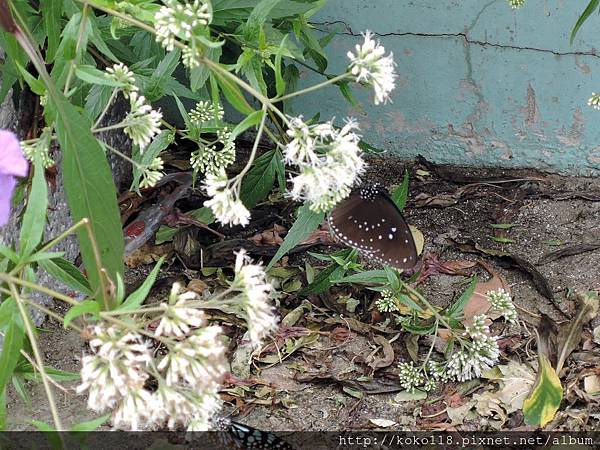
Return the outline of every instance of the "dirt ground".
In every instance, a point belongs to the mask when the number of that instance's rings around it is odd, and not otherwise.
[[[508,283],[519,308],[519,325],[507,327],[495,322],[493,330],[502,334],[500,364],[536,362],[534,330],[542,312],[557,322],[571,319],[577,308],[572,292],[600,289],[600,180],[549,175],[529,170],[494,170],[434,167],[423,161],[414,164],[371,158],[366,182],[380,182],[389,187],[400,184],[405,167],[411,174],[409,201],[405,211],[408,222],[418,228],[425,237],[424,256],[441,261],[483,261]],[[486,411],[478,405],[461,419],[456,419],[456,410],[471,398],[496,388],[491,380],[482,379],[464,383],[441,385],[425,399],[417,400],[397,395],[402,390],[397,382],[397,363],[408,358],[406,343],[409,335],[397,328],[383,334],[392,345],[394,362],[386,367],[374,371],[365,364],[365,355],[379,351],[375,333],[353,329],[340,338],[329,332],[345,328],[336,311],[331,310],[325,294],[306,299],[316,305],[297,325],[322,331],[318,336],[280,363],[263,364],[254,362],[251,383],[231,382],[224,388],[225,412],[239,421],[263,430],[344,430],[378,428],[372,419],[393,421],[389,428],[410,430],[453,429],[477,430],[487,428],[526,429],[521,411]],[[584,392],[582,380],[575,377],[575,373],[600,368],[600,346],[592,342],[589,330],[600,324],[596,317],[585,329],[582,342],[569,359],[566,378],[572,380],[559,413],[549,427],[556,429],[597,429],[600,416],[599,396]],[[40,334],[42,349],[47,365],[67,371],[78,371],[84,346],[78,334],[63,329],[55,320],[47,319]],[[15,430],[32,429],[30,418],[52,423],[42,386],[30,384],[30,404],[22,401],[11,387],[8,393],[8,428]],[[439,306],[446,306],[464,290],[465,277],[434,272],[420,287],[428,299]],[[65,426],[95,417],[85,406],[86,397],[78,396],[72,390],[76,383],[65,383],[66,392],[56,390],[61,416]],[[358,288],[349,292],[346,286],[345,294],[352,294],[362,301],[355,314],[345,313],[365,324],[380,320],[370,307],[374,297]],[[283,315],[301,303],[292,293],[280,302]],[[175,259],[162,276],[168,279],[182,273]],[[148,268],[131,270],[127,280],[133,284],[148,272]],[[287,264],[303,267],[306,254],[291,257]],[[489,225],[507,222],[514,225],[510,230],[496,230]],[[289,228],[292,219],[289,213],[277,222]],[[506,256],[492,256],[478,249],[502,251]],[[544,256],[561,249],[569,249],[566,255]],[[62,315],[66,310],[57,305],[54,309]],[[322,245],[310,251],[328,251]]]

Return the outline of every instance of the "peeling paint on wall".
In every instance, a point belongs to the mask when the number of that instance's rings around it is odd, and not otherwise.
[[[545,0],[543,7],[532,1],[515,13],[502,1],[461,0],[448,3],[431,0],[415,2],[344,0],[331,0],[325,10],[313,18],[317,28],[325,34],[334,29],[342,30],[330,44],[331,63],[327,73],[341,73],[347,64],[345,53],[361,40],[360,32],[369,29],[376,33],[384,46],[395,55],[401,80],[393,94],[393,103],[378,107],[372,106],[372,93],[367,89],[355,88],[354,92],[363,110],[356,111],[346,105],[335,87],[313,96],[304,97],[293,105],[296,112],[309,116],[319,111],[322,118],[334,116],[341,121],[345,113],[355,115],[362,126],[364,139],[373,145],[407,158],[421,154],[434,161],[444,163],[515,167],[534,167],[545,170],[583,174],[600,174],[600,113],[586,106],[590,92],[600,90],[600,58],[594,46],[600,43],[593,26],[583,28],[572,47],[569,43],[570,28],[578,17],[580,5],[554,0]],[[307,72],[306,83],[323,80]]]

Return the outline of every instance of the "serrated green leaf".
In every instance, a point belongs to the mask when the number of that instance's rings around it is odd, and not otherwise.
[[[275,150],[270,150],[256,159],[251,169],[244,178],[240,193],[240,198],[248,209],[254,208],[256,204],[267,196],[273,187],[276,175],[277,158],[281,154]]]
[[[283,242],[278,250],[267,266],[267,270],[273,267],[284,255],[310,235],[321,223],[324,220],[325,214],[320,212],[318,213],[311,210],[308,204],[303,204],[298,211],[298,217],[286,236]]]
[[[47,187],[44,173],[45,173],[40,153],[36,153],[34,163],[35,167],[30,194],[29,194],[27,207],[24,214],[19,238],[20,254],[23,257],[29,256],[41,241],[46,220],[47,200]]]

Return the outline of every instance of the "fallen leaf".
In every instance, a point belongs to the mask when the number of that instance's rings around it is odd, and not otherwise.
[[[287,229],[277,224],[275,224],[272,228],[268,229],[256,234],[248,239],[253,242],[257,245],[281,245],[283,242],[283,238],[279,235],[287,232]]]
[[[451,421],[451,425],[460,425],[464,423],[465,418],[470,415],[472,415],[471,411],[477,401],[472,400],[464,404],[454,407],[448,406],[446,409],[446,413]]]
[[[475,402],[475,408],[479,415],[488,418],[488,422],[494,429],[499,430],[503,427],[508,417],[504,409],[501,404],[501,402],[493,392],[485,392],[482,394],[474,394],[473,399]]]
[[[487,264],[480,260],[479,264],[489,273],[491,277],[488,281],[482,282],[477,282],[473,294],[464,307],[464,312],[463,314],[466,319],[470,319],[477,315],[486,314],[489,310],[491,306],[487,296],[487,292],[503,289],[510,294],[510,289],[508,284],[504,278]],[[490,316],[491,319],[495,319],[498,317]]]
[[[584,377],[584,388],[586,392],[587,393],[593,395],[598,395],[600,392],[600,377],[597,375],[591,375]]]
[[[414,240],[417,253],[417,255],[421,255],[423,251],[425,239],[423,234],[420,230],[415,227],[411,225],[410,224],[410,228],[413,239]]]
[[[372,423],[378,427],[383,428],[387,428],[398,424],[394,421],[392,420],[384,419],[378,418],[380,419],[369,419],[371,423]]]
[[[535,374],[532,368],[526,364],[513,361],[511,361],[506,365],[497,366],[503,375],[500,379],[502,383],[501,387],[496,393],[497,398],[501,401],[506,413],[510,414],[523,408],[523,404],[535,382]]]
[[[394,351],[391,345],[388,340],[384,337],[380,335],[376,335],[373,340],[382,347],[383,353],[383,357],[378,357],[374,354],[369,355],[365,360],[366,364],[374,370],[390,366],[394,361]]]
[[[202,295],[208,287],[208,286],[204,281],[197,279],[191,279],[187,286],[187,290],[194,292],[200,295]]]
[[[544,354],[538,352],[538,360],[539,364],[537,377],[535,386],[530,395],[524,402],[523,406],[524,420],[526,424],[544,426],[553,419],[560,406],[563,396],[563,389],[559,377]]]
[[[423,400],[427,398],[427,393],[419,390],[415,388],[414,392],[402,391],[395,395],[394,400],[395,402],[414,401],[419,400]]]
[[[565,362],[568,357],[578,346],[581,340],[583,327],[586,323],[595,318],[598,313],[599,305],[599,300],[597,294],[593,293],[585,293],[587,294],[577,293],[577,300],[579,309],[574,319],[562,325],[559,331],[557,342],[558,346],[558,355],[557,359],[556,372],[560,375]]]

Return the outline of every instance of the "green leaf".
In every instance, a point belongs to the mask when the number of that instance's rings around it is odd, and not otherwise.
[[[156,135],[150,144],[144,151],[142,155],[136,155],[135,160],[139,162],[143,166],[147,166],[151,164],[154,159],[174,141],[172,130],[163,130],[157,135]],[[143,172],[137,167],[133,165],[133,180],[130,189],[139,193],[139,183]]]
[[[197,209],[189,211],[188,214],[204,224],[207,225],[214,223],[215,218],[210,208],[202,207]]]
[[[498,236],[489,236],[492,240],[499,243],[506,244],[514,243],[515,241],[512,239],[504,237]]]
[[[282,74],[282,56],[288,36],[289,35],[285,35],[281,42],[275,57],[275,70],[276,92],[277,96],[282,96],[285,92],[286,84]]]
[[[204,86],[210,75],[210,70],[206,64],[202,64],[195,67],[191,70],[190,77],[190,86],[193,91],[197,91]],[[210,48],[206,50],[205,57],[213,62],[218,63],[222,52],[221,47],[217,48]]]
[[[341,81],[336,83],[335,83],[338,87],[341,93],[346,100],[354,107],[361,111],[365,110],[360,103],[355,99],[349,82],[347,81]]]
[[[262,109],[257,111],[255,111],[246,117],[232,130],[230,139],[233,140],[237,138],[238,136],[249,128],[258,125],[261,121],[262,117],[264,113]]]
[[[407,295],[405,294],[401,294],[398,296],[398,300],[403,304],[409,308],[418,312],[424,312],[423,308],[419,305]]]
[[[6,429],[7,408],[6,407],[6,389],[2,390],[0,390],[0,431],[5,431]]]
[[[449,307],[447,312],[449,316],[454,318],[458,318],[463,315],[464,308],[469,299],[472,297],[476,287],[478,281],[477,277],[472,277],[468,287],[456,301]]]
[[[63,324],[64,328],[67,328],[70,323],[76,318],[84,314],[91,314],[97,317],[100,312],[100,307],[97,301],[91,300],[85,300],[70,308],[68,312],[65,314]]]
[[[563,396],[563,389],[560,380],[558,376],[545,355],[538,353],[538,359],[539,365],[537,378],[533,389],[529,397],[524,401],[523,408],[524,420],[526,424],[539,426],[542,427],[553,419],[560,406]]]
[[[369,284],[373,283],[376,284],[383,283],[387,282],[387,275],[385,270],[371,270],[369,271],[364,271],[344,277],[335,281],[336,284],[347,283]]]
[[[39,80],[32,76],[27,70],[22,67],[19,63],[15,62],[15,64],[19,71],[30,88],[35,95],[41,96],[45,94],[46,90],[44,84]]]
[[[4,336],[2,350],[0,354],[0,392],[4,392],[5,389],[21,356],[19,351],[23,348],[24,342],[24,333],[22,321],[20,314],[15,304],[13,302],[12,315],[7,327],[4,331]]]
[[[15,252],[10,248],[7,247],[3,245],[0,245],[0,255],[9,260],[13,263],[16,264],[19,262],[19,258],[16,252]]]
[[[583,12],[578,19],[575,25],[572,30],[570,38],[570,44],[572,45],[576,35],[582,25],[599,6],[600,4],[600,0],[591,0]]]
[[[105,423],[110,418],[111,414],[106,414],[106,415],[87,421],[82,422],[75,424],[71,427],[71,431],[78,432],[85,432],[94,431]]]
[[[50,260],[44,260],[39,262],[39,265],[50,275],[67,286],[75,290],[88,296],[92,296],[92,291],[88,281],[80,271],[70,262],[62,258],[57,258]]]
[[[23,217],[19,241],[21,256],[29,256],[41,241],[43,234],[46,219],[47,201],[47,187],[44,173],[45,173],[41,157],[37,152],[34,163],[35,167],[31,190],[28,199],[27,207]]]
[[[87,118],[82,115],[59,93],[55,92],[53,96],[57,111],[56,130],[64,157],[63,164],[64,185],[73,221],[77,222],[84,218],[89,218],[92,232],[99,249],[101,264],[113,281],[118,273],[123,274],[123,257],[124,243],[115,187],[111,170],[101,146],[91,132],[91,124]],[[83,261],[86,268],[92,290],[103,296],[107,294],[101,291],[100,269],[97,265],[90,238],[84,228],[78,232]]]
[[[256,159],[251,169],[245,177],[244,177],[240,193],[241,199],[248,209],[254,208],[256,204],[267,196],[273,187],[275,181],[278,159],[282,155],[276,150],[270,150]]]
[[[104,72],[99,70],[95,67],[90,65],[80,65],[76,67],[75,72],[76,76],[84,82],[96,85],[100,85],[116,87],[122,87],[126,84],[117,81],[110,77]]]
[[[510,229],[515,226],[516,226],[515,224],[503,223],[499,224],[492,224],[488,225],[492,228],[497,229]]]
[[[218,83],[219,88],[220,87],[228,102],[239,112],[245,115],[250,115],[255,112],[249,104],[239,88],[234,82],[218,73],[215,73],[211,75],[211,79],[214,75]]]
[[[259,36],[262,25],[263,25],[272,9],[281,1],[279,0],[260,0],[255,6],[252,11],[243,27],[243,34],[246,42],[254,42],[258,41]]]
[[[40,3],[44,24],[45,33],[47,37],[46,58],[47,62],[52,61],[58,47],[60,38],[61,26],[60,20],[62,15],[63,7],[63,0],[47,0]]]
[[[325,214],[321,212],[315,212],[311,210],[307,202],[298,209],[298,216],[292,227],[289,231],[280,247],[267,266],[266,270],[268,270],[274,266],[284,255],[309,236],[313,231],[317,229],[324,219]]]
[[[392,193],[391,197],[394,202],[400,211],[403,211],[406,205],[408,199],[409,187],[409,174],[407,170],[405,170],[403,179],[402,184],[395,189]]]
[[[147,99],[151,102],[158,100],[167,92],[167,87],[169,82],[172,78],[172,74],[180,63],[180,50],[178,49],[166,53],[165,57],[161,60],[153,72],[148,84],[144,92]]]
[[[336,263],[331,264],[327,267],[319,272],[312,283],[304,289],[301,290],[297,295],[301,297],[311,294],[319,294],[328,290],[334,283],[336,279],[343,277],[346,272],[345,263],[351,258],[352,252],[351,248],[340,252],[336,255],[343,258],[342,264]]]
[[[146,298],[151,288],[154,283],[160,269],[160,267],[164,261],[164,257],[161,257],[155,266],[142,285],[127,298],[121,305],[116,308],[119,311],[125,311],[137,309],[143,302]]]

